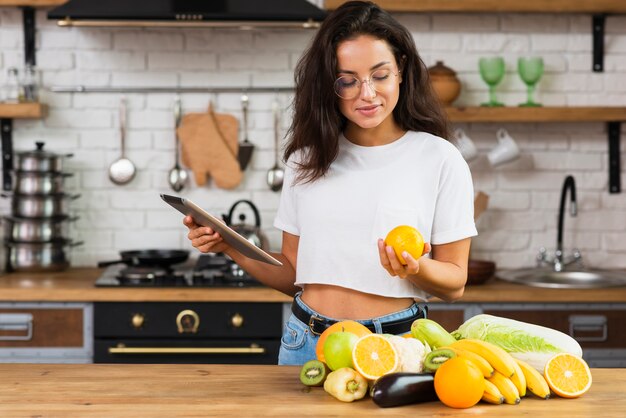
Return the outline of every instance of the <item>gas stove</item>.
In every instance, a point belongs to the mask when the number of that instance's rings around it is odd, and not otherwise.
[[[222,255],[200,255],[194,263],[187,262],[167,267],[144,265],[128,265],[124,263],[115,264],[106,268],[103,273],[96,281],[95,287],[256,287],[264,285],[248,274],[231,260]]]

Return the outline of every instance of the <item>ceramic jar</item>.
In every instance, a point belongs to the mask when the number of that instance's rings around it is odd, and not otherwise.
[[[461,84],[457,76],[455,71],[443,64],[443,61],[437,61],[435,66],[429,67],[428,70],[433,89],[443,105],[446,106],[451,106],[454,101],[458,98],[461,90]]]

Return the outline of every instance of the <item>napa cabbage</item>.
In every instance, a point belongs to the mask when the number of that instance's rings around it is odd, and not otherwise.
[[[546,362],[557,353],[566,352],[582,357],[582,349],[577,341],[567,334],[554,329],[511,319],[485,314],[481,314],[473,317],[464,322],[457,330],[451,333],[457,340],[468,338],[483,340],[499,346],[513,356],[528,363],[542,373]]]

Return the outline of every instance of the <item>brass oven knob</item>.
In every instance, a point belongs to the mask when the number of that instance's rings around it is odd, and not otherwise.
[[[135,329],[138,329],[142,327],[145,321],[145,317],[143,314],[139,313],[135,313],[132,317],[131,321],[132,325]]]
[[[177,328],[179,333],[196,333],[198,329],[200,321],[199,315],[195,311],[191,310],[182,310],[177,316],[176,320]]]
[[[231,325],[235,328],[239,328],[243,325],[244,319],[239,313],[235,313],[231,318]]]

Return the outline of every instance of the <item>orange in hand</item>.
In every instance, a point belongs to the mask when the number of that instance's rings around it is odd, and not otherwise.
[[[402,252],[406,251],[415,259],[417,259],[423,255],[424,245],[424,239],[420,232],[414,227],[406,225],[400,225],[391,230],[387,235],[385,239],[385,244],[393,247],[395,253],[399,260],[404,265],[408,264],[402,256]]]

